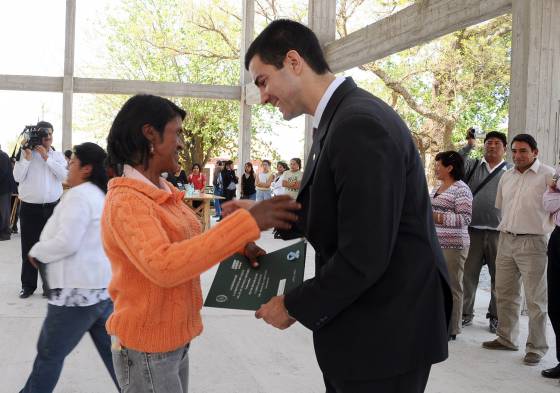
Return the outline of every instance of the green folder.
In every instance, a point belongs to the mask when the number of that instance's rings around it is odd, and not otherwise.
[[[266,303],[274,296],[282,295],[303,282],[307,242],[301,241],[258,258],[260,267],[256,269],[251,268],[247,258],[241,254],[236,254],[222,262],[219,266],[204,304],[208,307],[247,310],[257,310],[261,305]]]

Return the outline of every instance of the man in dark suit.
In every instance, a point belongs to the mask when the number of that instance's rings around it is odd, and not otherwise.
[[[304,113],[313,115],[317,127],[297,199],[302,205],[299,223],[291,232],[280,232],[284,239],[305,235],[316,251],[316,275],[284,296],[275,297],[257,311],[256,316],[278,328],[285,329],[297,320],[313,331],[315,352],[324,377],[327,392],[351,393],[372,392],[424,392],[431,366],[447,358],[448,323],[451,306],[451,297],[444,260],[437,240],[423,167],[407,126],[387,104],[355,85],[351,78],[336,78],[331,72],[315,35],[305,26],[293,21],[278,20],[271,23],[252,43],[245,57],[245,63],[260,91],[261,101],[278,107],[286,121]]]

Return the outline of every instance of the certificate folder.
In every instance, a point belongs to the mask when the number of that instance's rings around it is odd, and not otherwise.
[[[274,296],[282,295],[303,282],[307,242],[301,241],[289,246],[258,258],[260,267],[256,269],[251,268],[247,258],[241,254],[236,254],[222,262],[219,266],[204,304],[208,307],[247,310],[256,310]]]

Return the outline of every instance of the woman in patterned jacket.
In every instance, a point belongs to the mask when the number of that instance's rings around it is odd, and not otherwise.
[[[463,279],[464,265],[467,257],[470,244],[468,229],[472,216],[472,194],[469,187],[462,181],[464,177],[464,165],[462,157],[456,151],[447,151],[436,154],[435,172],[437,179],[441,182],[439,186],[434,188],[431,193],[431,199],[433,211],[433,218],[441,248],[447,264],[453,298],[453,307],[449,330],[449,339],[454,341],[461,330],[463,295]]]

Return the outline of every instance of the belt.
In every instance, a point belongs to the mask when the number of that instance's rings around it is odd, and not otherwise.
[[[56,206],[58,204],[59,200],[56,200],[58,201],[47,203],[30,203],[22,201],[21,203],[27,205],[34,207],[39,207],[44,208]]]
[[[538,236],[540,235],[533,234],[529,234],[523,233],[525,234],[514,233],[507,231],[504,232],[515,237],[520,236]]]

